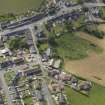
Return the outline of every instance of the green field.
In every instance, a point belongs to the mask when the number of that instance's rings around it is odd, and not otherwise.
[[[94,84],[92,90],[91,89],[90,93],[88,97],[77,92],[70,88],[66,87],[66,90],[65,88],[68,98],[69,102],[70,100],[71,105],[105,105],[105,88],[96,84]]]
[[[88,56],[88,53],[86,52],[93,51],[97,52],[97,53],[101,51],[102,50],[98,47],[94,45],[88,41],[87,41],[83,39],[82,39],[74,34],[66,33],[64,35],[60,37],[55,39],[55,43],[53,40],[52,45],[53,47],[56,51],[59,56],[65,59],[66,58],[71,60],[75,60],[84,58]]]
[[[0,0],[0,16],[1,14],[12,13],[16,13],[14,14],[18,13],[22,13],[25,12],[29,9],[36,9],[41,6],[39,5],[45,0]]]

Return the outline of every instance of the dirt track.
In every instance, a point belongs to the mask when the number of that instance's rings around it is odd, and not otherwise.
[[[84,39],[88,40],[102,48],[103,48],[104,52],[103,50],[103,53],[99,54],[93,53],[90,54],[89,57],[86,58],[82,60],[72,61],[65,61],[65,68],[66,70],[71,72],[72,73],[83,77],[89,79],[98,83],[105,86],[105,39],[101,39],[101,40],[94,37],[86,34],[82,32],[80,32],[79,36]]]

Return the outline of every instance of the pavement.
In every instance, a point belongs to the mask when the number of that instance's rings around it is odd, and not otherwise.
[[[41,55],[40,57],[39,51],[36,45],[36,40],[37,40],[35,36],[35,32],[34,27],[32,27],[31,25],[30,30],[33,40],[34,46],[36,50],[37,54],[39,57],[38,56],[38,61],[40,65],[41,70],[42,70],[44,78],[46,75],[46,71],[43,66],[43,64],[41,60]],[[44,79],[43,78],[43,82],[42,89],[43,91],[48,104],[49,105],[54,105],[52,97],[50,92],[49,91],[48,87],[47,86],[46,80]]]
[[[99,7],[105,7],[105,4],[103,3],[84,3],[83,5],[88,8]]]

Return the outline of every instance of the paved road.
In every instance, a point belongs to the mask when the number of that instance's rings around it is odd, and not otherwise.
[[[40,67],[43,73],[43,75],[45,78],[47,74],[45,73],[47,73],[45,69],[44,71],[43,63],[42,65],[41,57],[39,53],[39,51],[36,45],[36,40],[34,27],[32,26],[31,25],[30,30],[33,40],[34,46],[36,49],[38,56],[38,61],[40,65]],[[49,91],[46,80],[44,78],[43,81],[42,87],[45,97],[47,101],[48,105],[54,105],[51,94]]]
[[[9,105],[13,105],[12,102],[12,100],[10,98],[8,87],[5,81],[4,76],[4,72],[2,71],[0,71],[0,78],[2,82],[3,86],[2,86],[6,95],[7,100],[8,104]]]
[[[50,93],[46,84],[44,83],[42,86],[42,91],[44,92],[46,100],[47,100],[47,104],[50,105],[54,105],[54,103],[52,99],[51,93]]]
[[[97,7],[105,7],[105,4],[103,3],[84,3],[84,6],[88,8]]]

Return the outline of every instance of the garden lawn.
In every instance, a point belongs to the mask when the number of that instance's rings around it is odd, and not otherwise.
[[[105,88],[99,85],[95,84],[94,83],[92,90],[90,92],[89,97],[86,96],[79,93],[68,87],[65,88],[68,99],[68,100],[71,104],[72,105],[105,105]]]
[[[27,105],[32,105],[32,97],[28,96],[23,99],[24,100],[24,104]]]
[[[11,71],[7,71],[4,75],[5,80],[8,85],[10,85],[10,84],[16,73],[12,70]]]
[[[44,51],[48,48],[48,43],[40,43],[38,47],[39,49],[39,51],[40,53]]]

